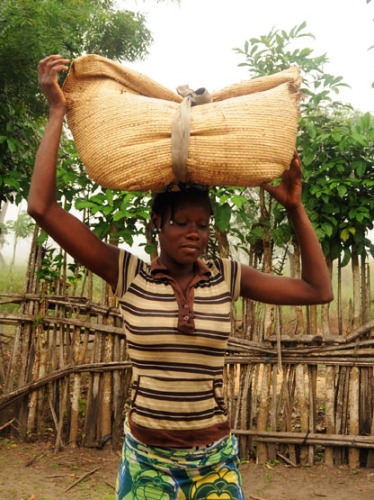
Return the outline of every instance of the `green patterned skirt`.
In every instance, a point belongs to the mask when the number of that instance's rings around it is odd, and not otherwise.
[[[211,499],[230,500],[244,500],[237,458],[238,446],[236,438],[230,435],[210,446],[205,447],[180,449],[148,446],[133,438],[126,424],[125,429],[126,434],[119,471],[116,490],[116,499],[121,500],[207,500]]]

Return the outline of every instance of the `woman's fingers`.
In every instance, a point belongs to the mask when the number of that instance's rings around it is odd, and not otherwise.
[[[40,87],[48,101],[50,106],[63,108],[66,104],[65,98],[57,80],[57,74],[61,71],[65,71],[69,69],[67,65],[70,59],[64,59],[58,54],[48,56],[39,62],[38,69],[38,78]]]
[[[292,176],[293,177],[297,178],[297,179],[302,177],[301,161],[300,160],[299,155],[295,154],[291,162],[290,168],[289,170],[284,172],[284,174],[288,177]]]
[[[51,76],[53,80],[57,73],[64,70],[68,70],[67,64],[69,61],[69,59],[64,59],[59,55],[52,55],[45,58],[39,62],[38,68],[39,76],[43,78],[44,77],[49,77]]]

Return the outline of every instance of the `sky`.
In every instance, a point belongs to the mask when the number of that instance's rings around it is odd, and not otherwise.
[[[214,91],[249,78],[248,71],[237,65],[245,60],[232,49],[244,47],[245,40],[268,34],[272,28],[288,31],[293,27],[307,21],[307,31],[315,36],[315,40],[308,38],[301,38],[301,47],[313,48],[315,56],[327,53],[330,62],[324,67],[325,72],[342,77],[352,88],[342,90],[336,99],[353,105],[355,109],[374,113],[374,89],[370,86],[374,79],[374,49],[368,50],[374,43],[374,0],[368,4],[366,0],[180,0],[180,4],[168,0],[158,3],[154,0],[122,0],[117,3],[122,8],[144,12],[147,16],[147,25],[152,32],[154,40],[146,60],[126,65],[131,67],[173,90],[179,85],[187,83],[193,88],[205,87]]]

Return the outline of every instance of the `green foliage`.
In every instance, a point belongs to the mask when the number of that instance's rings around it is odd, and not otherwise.
[[[271,467],[274,467],[280,463],[280,461],[276,459],[272,459],[274,460],[270,460],[266,461],[266,464]]]
[[[304,168],[304,183],[303,200],[322,245],[325,254],[336,260],[342,253],[343,256],[342,264],[346,265],[351,257],[349,247],[355,245],[359,254],[364,255],[368,253],[374,254],[374,246],[366,236],[367,230],[373,228],[374,212],[374,167],[373,163],[374,149],[374,118],[368,113],[363,115],[353,114],[350,108],[335,103],[334,107],[311,109],[308,115],[301,120],[300,128],[299,147],[302,153]]]
[[[41,139],[42,121],[32,119],[28,113],[25,106],[20,102],[11,102],[0,99],[0,208],[2,202],[7,200],[13,203],[19,204],[28,195],[29,185],[36,150]],[[2,94],[0,87],[0,97]]]
[[[315,104],[325,101],[331,101],[331,91],[339,94],[339,88],[347,85],[342,81],[342,77],[338,77],[328,74],[323,71],[323,66],[328,60],[327,55],[313,56],[313,49],[307,47],[303,48],[298,47],[300,38],[315,38],[312,34],[304,31],[306,27],[306,22],[303,23],[291,29],[289,33],[283,30],[275,30],[274,28],[266,35],[256,38],[252,38],[246,41],[243,49],[238,48],[234,49],[238,54],[244,55],[246,61],[238,65],[247,67],[252,77],[262,76],[272,74],[284,70],[293,65],[299,66],[303,79],[303,85],[301,89],[304,94],[309,96],[313,100]]]
[[[15,236],[22,239],[26,238],[30,236],[34,230],[35,225],[32,219],[25,211],[21,211],[18,216],[16,220],[11,220],[4,224],[3,227],[5,233],[14,232]]]
[[[221,204],[216,204],[216,205],[214,209],[214,216],[215,222],[219,230],[223,232],[226,232],[229,227],[231,215],[231,209],[230,205],[226,202]]]
[[[359,254],[374,253],[373,245],[366,236],[367,230],[373,228],[374,210],[374,168],[373,164],[374,150],[374,118],[368,113],[364,114],[354,113],[351,108],[333,100],[332,93],[338,94],[340,87],[347,85],[340,78],[323,72],[323,65],[327,60],[327,55],[313,56],[313,50],[307,47],[300,48],[300,39],[305,37],[313,40],[313,35],[305,31],[306,22],[287,31],[272,29],[267,35],[245,41],[244,49],[234,49],[246,59],[241,65],[247,67],[253,77],[274,73],[285,69],[292,65],[297,65],[300,69],[303,77],[302,92],[307,98],[302,100],[298,142],[298,146],[303,166],[303,200],[322,245],[325,255],[335,259],[342,255],[342,266],[349,262],[351,254],[350,247],[354,244]],[[277,205],[272,211],[271,235],[276,246],[280,246],[290,240],[292,232],[286,220],[286,212]],[[250,244],[255,244],[265,235],[265,229],[261,224],[254,227],[250,240]]]
[[[65,57],[74,58],[87,53],[95,53],[112,59],[133,61],[144,56],[152,39],[149,31],[145,25],[145,19],[142,14],[116,9],[116,2],[108,0],[98,0],[94,2],[86,0],[67,0],[63,2],[56,0],[4,0],[0,6],[0,88],[6,92],[6,101],[20,101],[26,103],[34,116],[43,113],[45,109],[44,101],[37,88],[37,63],[48,54],[60,53]]]
[[[211,192],[211,199],[213,208],[214,222],[217,229],[223,233],[229,233],[232,237],[230,240],[231,246],[238,250],[248,252],[249,246],[248,234],[253,225],[255,210],[252,210],[256,203],[250,197],[246,189],[227,186],[225,187],[214,187]],[[214,234],[211,235],[214,239]]]
[[[39,61],[49,54],[60,53],[65,57],[73,58],[83,54],[93,52],[117,60],[128,60],[133,61],[144,56],[152,39],[143,15],[125,10],[117,10],[115,1],[107,0],[68,0],[61,2],[57,0],[4,0],[0,5],[0,208],[3,201],[8,200],[17,204],[27,197],[35,155],[45,123],[46,103],[38,87],[37,78],[37,66]],[[68,152],[73,155],[72,162],[76,160],[71,145]]]
[[[141,193],[131,192],[131,193],[106,189],[89,196],[77,198],[75,204],[76,209],[85,211],[87,215],[87,220],[99,238],[104,239],[109,237],[111,244],[117,244],[123,241],[132,246],[135,235],[144,234],[145,225],[150,219],[150,209],[149,205],[150,197],[148,198]],[[139,221],[143,221],[143,224],[139,224]]]
[[[61,268],[63,267],[64,261],[63,263],[64,258],[61,253],[55,254],[57,249],[53,248],[46,248],[45,247],[41,265],[36,274],[40,281],[48,284],[52,292],[56,292],[55,284],[57,279],[60,275]]]

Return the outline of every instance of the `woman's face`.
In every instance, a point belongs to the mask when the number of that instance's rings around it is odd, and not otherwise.
[[[208,207],[200,203],[188,201],[184,201],[176,205],[173,220],[170,220],[170,210],[167,212],[164,224],[159,235],[159,241],[161,250],[160,257],[165,265],[172,264],[180,266],[193,264],[203,253],[209,239],[209,221],[210,215]],[[160,227],[160,216],[153,221],[157,227]]]

